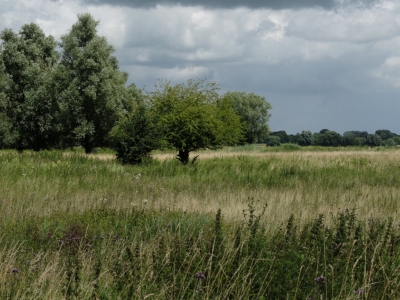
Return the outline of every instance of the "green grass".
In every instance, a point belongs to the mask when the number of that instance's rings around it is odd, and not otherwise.
[[[400,237],[398,212],[400,203],[400,151],[395,148],[370,149],[362,148],[323,151],[313,148],[298,150],[246,146],[223,149],[216,152],[202,151],[195,165],[183,166],[175,159],[157,160],[141,166],[122,166],[108,156],[113,154],[106,150],[89,157],[78,150],[73,152],[45,151],[39,153],[6,151],[0,152],[0,168],[3,175],[0,184],[0,217],[1,238],[0,299],[156,299],[309,299],[399,299]],[[196,278],[196,272],[204,274],[206,279]]]

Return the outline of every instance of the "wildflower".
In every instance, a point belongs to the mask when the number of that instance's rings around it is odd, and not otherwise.
[[[364,291],[363,289],[357,289],[359,290],[355,290],[354,293],[355,294],[361,295]]]
[[[198,279],[202,279],[200,280],[205,279],[205,275],[203,273],[199,272],[198,271],[195,275],[195,277]]]
[[[20,271],[16,268],[13,268],[12,271],[13,274],[16,274]]]
[[[325,277],[323,276],[318,277],[314,278],[314,282],[315,280],[317,283],[321,283],[321,284],[325,282]]]
[[[331,248],[334,249],[338,247],[339,245],[338,244],[333,242],[331,245]]]

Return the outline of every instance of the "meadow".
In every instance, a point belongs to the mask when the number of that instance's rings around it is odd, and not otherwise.
[[[400,298],[400,231],[398,214],[400,203],[400,150],[396,148],[328,148],[285,145],[280,147],[250,146],[226,148],[216,151],[201,151],[191,155],[200,155],[195,163],[182,166],[171,151],[155,152],[152,160],[140,166],[121,166],[109,151],[98,150],[96,154],[86,156],[81,150],[67,151],[16,152],[6,150],[0,151],[0,168],[2,175],[0,182],[0,299],[396,299]]]

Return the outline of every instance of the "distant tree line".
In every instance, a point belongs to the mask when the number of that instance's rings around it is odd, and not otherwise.
[[[326,129],[323,129],[318,132],[312,133],[309,131],[303,131],[300,133],[288,135],[285,131],[279,131],[271,132],[269,136],[265,140],[267,146],[276,146],[287,143],[297,144],[301,146],[307,146],[311,145],[335,147],[342,146],[368,146],[372,147],[379,146],[391,146],[400,145],[400,136],[388,130],[376,130],[375,133],[369,133],[366,131],[346,131],[342,135],[334,131]]]
[[[46,36],[39,26],[33,23],[24,25],[18,34],[7,28],[0,33],[0,149],[16,149],[21,152],[25,150],[63,149],[79,146],[83,147],[86,153],[91,153],[95,147],[111,147],[116,150],[118,159],[123,163],[136,164],[147,158],[153,149],[170,148],[177,150],[177,159],[184,164],[188,164],[190,152],[200,149],[214,149],[227,145],[263,142],[269,134],[269,122],[271,106],[264,97],[257,94],[233,91],[219,96],[217,84],[203,80],[190,80],[184,84],[171,85],[167,80],[160,80],[155,86],[155,91],[147,93],[139,89],[133,84],[127,87],[128,74],[120,71],[117,59],[112,55],[114,50],[104,37],[99,36],[97,32],[98,22],[89,14],[81,14],[70,30],[57,41],[51,36]]]

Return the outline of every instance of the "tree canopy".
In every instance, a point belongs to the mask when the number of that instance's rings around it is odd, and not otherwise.
[[[78,15],[78,21],[72,27],[69,33],[61,37],[62,56],[58,71],[59,89],[62,110],[67,142],[72,145],[79,144],[85,148],[86,153],[90,153],[94,147],[104,145],[107,135],[119,118],[121,109],[123,108],[124,98],[129,97],[125,87],[127,79],[127,74],[120,72],[117,59],[111,54],[115,51],[112,46],[108,44],[105,38],[97,35],[97,23],[90,14]]]
[[[272,107],[270,103],[266,101],[265,97],[252,93],[233,91],[235,92],[228,92],[223,96],[232,103],[233,110],[240,116],[244,132],[244,138],[243,142],[251,144],[252,143],[263,142],[267,136],[270,130],[269,129],[268,123],[270,116],[270,111]]]
[[[187,84],[179,84],[172,86],[169,82],[161,81],[156,86],[156,90],[150,94],[151,110],[158,125],[167,144],[178,151],[177,158],[184,164],[189,163],[189,153],[196,150],[203,149],[215,149],[227,145],[237,143],[241,135],[240,117],[233,110],[231,104],[228,99],[223,99],[217,94],[218,88],[214,83],[208,83],[203,80],[188,80]]]
[[[57,43],[52,36],[46,36],[37,24],[31,23],[22,26],[18,34],[9,29],[3,30],[0,35],[2,42],[2,50],[0,54],[0,102],[0,129],[1,147],[13,147],[21,150],[29,148],[38,150],[55,146],[55,137],[58,133],[59,126],[57,126],[59,111],[57,100],[53,93],[52,78],[59,56],[55,49]]]

